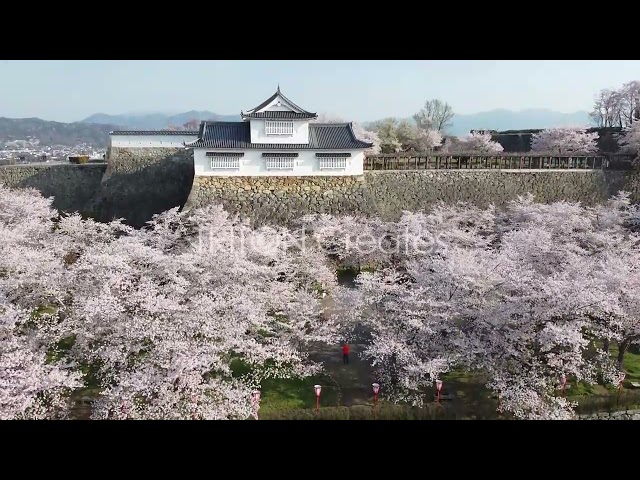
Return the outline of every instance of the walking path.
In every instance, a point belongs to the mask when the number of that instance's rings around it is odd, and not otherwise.
[[[324,363],[324,374],[330,377],[339,393],[339,405],[347,406],[372,404],[373,400],[371,384],[375,381],[372,372],[372,368],[367,361],[362,360],[359,355],[365,345],[359,344],[350,344],[349,364],[344,366],[341,345],[328,345],[324,344],[317,347],[310,355],[313,360]]]

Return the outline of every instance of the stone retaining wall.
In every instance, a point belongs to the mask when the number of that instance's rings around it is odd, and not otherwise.
[[[560,200],[577,201],[590,205],[602,202],[620,190],[630,191],[635,202],[640,200],[640,177],[637,173],[617,171],[554,171],[544,170],[512,171],[480,170],[467,171],[453,170],[433,171],[370,171],[361,176],[353,177],[195,177],[190,195],[185,208],[193,208],[212,203],[221,203],[227,210],[252,219],[258,224],[271,223],[287,223],[304,214],[314,212],[375,215],[391,220],[397,219],[405,209],[415,211],[430,207],[439,201],[448,202],[465,201],[484,207],[491,203],[499,206],[528,192],[533,193],[538,201],[547,202]]]
[[[612,171],[500,170],[372,171],[356,177],[194,177],[192,152],[184,149],[151,148],[137,149],[113,148],[109,155],[108,164],[21,165],[0,167],[0,182],[13,187],[34,187],[47,196],[55,196],[54,207],[64,211],[82,211],[104,221],[124,217],[130,225],[139,226],[150,220],[153,214],[175,207],[191,208],[212,203],[220,203],[230,211],[253,219],[257,224],[272,223],[288,223],[306,213],[359,214],[380,216],[385,219],[397,219],[405,209],[415,211],[427,208],[439,201],[449,202],[466,201],[482,206],[492,203],[499,207],[519,195],[532,192],[539,201],[547,202],[559,200],[581,201],[590,205],[603,201],[620,190],[630,191],[635,202],[640,201],[640,174],[636,172]]]
[[[46,197],[54,197],[53,206],[62,211],[87,213],[87,207],[97,190],[107,166],[103,164],[55,164],[0,166],[0,183],[13,188],[33,188],[39,191]]]
[[[579,419],[584,420],[640,420],[640,410],[625,410],[627,411],[609,412],[604,412],[588,415],[580,416]]]
[[[108,167],[97,193],[89,207],[97,220],[108,221],[117,218],[125,218],[130,225],[140,226],[151,219],[153,215],[175,207],[182,207],[188,198],[194,175],[192,151],[181,148],[111,148],[108,155]]]

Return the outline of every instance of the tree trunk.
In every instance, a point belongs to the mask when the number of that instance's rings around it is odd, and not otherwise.
[[[397,361],[397,357],[395,351],[392,355],[391,360],[391,367],[390,378],[392,387],[395,387],[398,383]]]
[[[619,350],[617,359],[618,363],[618,367],[621,371],[623,369],[623,365],[624,355],[626,352],[630,344],[630,340],[626,339],[618,343],[619,347]]]
[[[610,350],[610,341],[609,339],[605,339],[604,341],[603,348],[604,352],[608,354]]]

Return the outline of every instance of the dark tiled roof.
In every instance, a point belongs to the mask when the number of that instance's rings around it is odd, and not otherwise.
[[[247,113],[249,114],[241,113],[242,118],[269,119],[308,119],[317,118],[317,114],[313,113],[305,112],[301,113],[289,111],[265,111],[267,112]]]
[[[352,153],[345,152],[341,152],[343,153],[315,153],[316,157],[350,157]]]
[[[265,157],[288,157],[290,158],[297,157],[300,155],[296,152],[275,152],[273,153],[263,153],[262,156]]]
[[[180,136],[191,135],[195,136],[200,133],[197,131],[190,131],[168,130],[156,130],[154,131],[111,131],[109,135],[171,135]]]
[[[235,157],[240,157],[244,156],[244,152],[206,152],[206,156],[216,156]]]
[[[278,85],[277,91],[270,97],[262,103],[253,109],[247,110],[252,113],[265,107],[271,103],[275,98],[279,96],[288,103],[295,109],[299,110],[301,112],[312,116],[316,116],[316,114],[305,110],[295,104],[281,93],[279,86]]]
[[[250,128],[250,122],[203,122],[201,129],[203,133],[196,141],[187,143],[187,147],[225,149],[249,149],[272,150],[346,150],[371,148],[372,144],[355,138],[351,123],[335,123],[327,124],[309,123],[309,144],[259,143],[251,143]]]

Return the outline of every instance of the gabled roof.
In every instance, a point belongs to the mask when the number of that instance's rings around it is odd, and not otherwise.
[[[125,131],[112,131],[108,133],[111,135],[161,135],[184,136],[195,136],[199,134],[199,131],[173,130],[164,130],[142,131],[129,130]]]
[[[317,118],[317,113],[304,110],[286,97],[281,91],[279,85],[276,92],[270,97],[259,105],[245,112],[240,111],[243,118],[269,118],[306,119]],[[278,97],[287,104],[294,111],[260,111],[273,102]]]
[[[250,122],[202,122],[200,130],[202,132],[198,139],[193,142],[185,143],[186,147],[193,148],[237,149],[284,150],[350,150],[371,148],[372,144],[356,138],[351,123],[333,123],[327,124],[309,123],[309,144],[261,143],[251,143]]]

